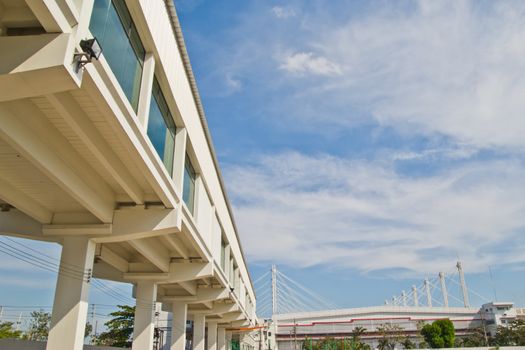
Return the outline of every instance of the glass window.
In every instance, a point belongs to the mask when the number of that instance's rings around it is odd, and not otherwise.
[[[173,119],[159,85],[155,78],[153,85],[148,122],[147,133],[156,151],[170,174],[172,173],[173,165],[174,146],[175,138],[175,132],[176,128]]]
[[[91,32],[97,39],[103,49],[103,54],[122,88],[134,109],[137,110],[145,51],[135,26],[132,21],[130,14],[123,0],[95,0],[89,28]]]
[[[186,156],[184,176],[183,191],[183,199],[191,213],[194,214],[194,206],[195,184],[196,174],[194,169],[191,163]]]

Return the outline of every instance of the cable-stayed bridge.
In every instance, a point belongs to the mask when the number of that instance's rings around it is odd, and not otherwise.
[[[254,286],[257,292],[257,316],[268,319],[274,315],[340,309],[339,306],[314,292],[280,271],[273,265],[271,269],[254,281]],[[432,278],[426,277],[419,286],[413,285],[408,293],[404,290],[399,294],[393,296],[390,300],[386,299],[383,303],[388,306],[413,307],[459,307],[470,308],[472,299],[479,305],[490,300],[472,289],[467,288],[462,263],[458,261],[454,270],[447,272],[441,272]]]
[[[459,261],[453,271],[439,273],[433,278],[425,278],[419,286],[414,285],[408,293],[404,291],[388,300],[383,305],[358,308],[341,308],[282,273],[275,266],[253,282],[257,293],[257,316],[269,321],[275,336],[274,341],[279,350],[298,349],[305,339],[317,340],[328,336],[341,339],[350,337],[356,328],[364,329],[362,339],[374,348],[380,339],[380,328],[386,325],[398,327],[399,331],[416,343],[419,341],[419,327],[424,323],[428,323],[438,319],[450,319],[453,323],[457,333],[460,337],[483,325],[488,332],[495,332],[497,325],[516,318],[521,311],[514,308],[512,302],[492,302],[467,286],[461,263]],[[481,308],[473,306],[483,304]]]
[[[257,292],[257,315],[261,318],[269,319],[273,315],[300,312],[316,311],[330,309],[337,309],[338,306],[315,293],[281,272],[277,270],[276,266],[272,264],[272,268],[254,281],[254,287]]]

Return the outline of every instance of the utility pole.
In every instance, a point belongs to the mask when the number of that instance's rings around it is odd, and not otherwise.
[[[443,298],[443,305],[444,307],[448,307],[449,306],[448,299],[448,294],[445,279],[445,275],[443,272],[439,272],[439,276],[441,287],[442,294]]]
[[[294,317],[294,326],[293,330],[294,336],[294,350],[297,350],[297,330],[296,325],[297,327],[296,320]]]
[[[469,308],[470,306],[469,301],[468,292],[465,280],[464,274],[461,263],[459,260],[456,265],[459,273],[461,286],[463,295],[464,306],[465,308]]]
[[[16,331],[18,331],[20,327],[22,315],[22,312],[20,312],[17,323],[16,327]]]
[[[428,279],[425,279],[424,283],[426,292],[427,301],[427,305],[428,307],[432,307],[432,299],[430,291],[430,285]]]
[[[273,320],[273,315],[277,314],[277,279],[276,281],[277,276],[277,272],[276,265],[272,265],[272,271],[271,269],[272,275],[272,318]]]
[[[418,291],[415,285],[412,286],[413,298],[413,304],[416,308],[417,307],[419,306]]]
[[[95,323],[95,319],[96,305],[94,304],[92,304],[92,318],[91,323],[93,336],[96,333],[93,333],[94,331]],[[93,342],[95,337],[92,336],[91,342]]]

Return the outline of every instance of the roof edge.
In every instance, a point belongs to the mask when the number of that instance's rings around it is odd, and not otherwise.
[[[242,246],[237,227],[229,199],[226,191],[226,187],[221,173],[217,156],[212,142],[212,138],[209,130],[204,110],[193,72],[183,36],[182,30],[180,24],[174,3],[174,0],[165,0],[165,4],[170,18],[170,22],[173,30],[174,35],[180,50],[179,52],[185,69],[187,78],[190,85],[192,94],[199,114],[201,124],[204,130],[208,146],[212,155],[214,164],[219,180],[221,188],[234,229],[241,253],[242,258],[247,270],[250,283],[255,297],[255,291]]]

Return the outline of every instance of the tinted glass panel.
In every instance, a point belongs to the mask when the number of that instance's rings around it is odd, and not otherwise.
[[[142,72],[142,66],[145,54],[143,46],[123,0],[95,0],[90,25],[90,31],[97,39],[103,50],[103,54],[122,88],[134,109],[137,110]]]
[[[175,134],[175,127],[172,116],[167,106],[167,104],[161,91],[157,81],[155,79],[153,86],[148,123],[147,133],[154,147],[169,173],[171,174],[173,167],[173,161]]]

